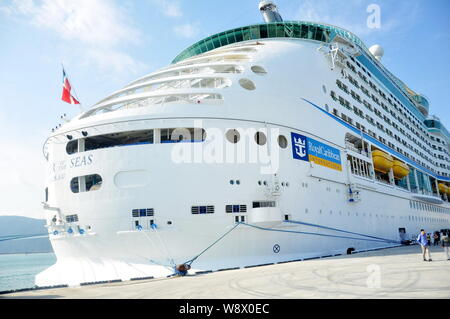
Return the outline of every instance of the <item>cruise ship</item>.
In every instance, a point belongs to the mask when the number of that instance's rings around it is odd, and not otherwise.
[[[286,262],[398,246],[414,239],[422,227],[429,233],[450,228],[450,134],[438,117],[430,115],[430,99],[408,87],[382,64],[383,48],[377,44],[369,48],[354,34],[337,26],[305,21],[284,21],[273,1],[260,1],[259,7],[265,22],[228,30],[205,38],[182,51],[169,66],[142,77],[113,93],[63,125],[49,136],[42,147],[47,165],[44,208],[49,236],[57,258],[56,263],[36,276],[36,286],[76,285],[172,276],[183,264],[190,274]]]

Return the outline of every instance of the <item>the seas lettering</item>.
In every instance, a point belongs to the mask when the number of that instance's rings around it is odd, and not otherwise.
[[[81,156],[74,158],[73,157],[70,161],[70,168],[76,168],[84,166],[91,165],[93,162],[93,155],[87,155],[85,156]]]

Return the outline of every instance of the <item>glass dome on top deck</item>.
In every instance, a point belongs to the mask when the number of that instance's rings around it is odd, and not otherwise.
[[[447,140],[450,144],[450,134],[441,121],[438,117],[434,116],[433,116],[424,121],[424,122],[430,132],[438,132],[440,133],[447,138]]]
[[[416,94],[416,95],[411,96],[414,101],[417,102],[419,108],[422,112],[424,115],[428,115],[429,111],[429,103],[428,99],[424,96],[420,94]]]
[[[174,64],[189,58],[227,45],[245,41],[272,38],[288,38],[309,39],[329,43],[338,35],[348,40],[368,52],[368,49],[360,39],[349,31],[330,25],[301,21],[285,21],[283,22],[278,22],[258,24],[237,28],[219,33],[206,38],[194,44],[179,54],[172,62]]]

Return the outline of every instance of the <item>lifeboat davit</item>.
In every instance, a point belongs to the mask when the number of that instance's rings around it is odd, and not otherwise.
[[[372,152],[372,157],[374,165],[374,169],[377,171],[385,174],[388,173],[393,166],[394,162],[393,158],[388,154],[379,150],[376,150]]]
[[[394,160],[393,163],[393,169],[394,177],[397,179],[402,179],[408,175],[410,171],[410,170],[407,164],[398,160]]]

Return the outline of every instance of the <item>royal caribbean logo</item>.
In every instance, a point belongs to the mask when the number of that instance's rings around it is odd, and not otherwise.
[[[294,159],[296,159],[305,161],[309,161],[307,149],[307,137],[298,134],[292,133],[291,132],[292,138],[293,153]]]
[[[311,138],[306,137],[295,133],[291,133],[292,140],[293,154],[293,158],[299,160],[313,162],[319,165],[327,167],[335,170],[342,171],[342,168],[340,152],[339,150],[330,146],[317,141]]]

